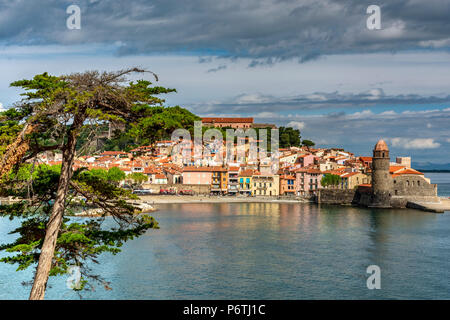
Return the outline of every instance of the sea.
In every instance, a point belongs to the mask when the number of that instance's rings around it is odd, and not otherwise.
[[[45,299],[121,299],[130,300],[159,299],[432,299],[450,299],[450,212],[439,214],[410,210],[377,210],[338,206],[319,206],[312,204],[273,203],[158,204],[158,211],[153,214],[160,224],[160,230],[150,230],[141,237],[125,244],[122,252],[115,256],[103,254],[97,263],[90,264],[92,271],[110,282],[110,290],[95,282],[93,290],[76,293],[68,287],[69,275],[50,278]],[[0,267],[0,299],[28,299],[32,270],[16,271],[17,266],[2,263]],[[426,173],[433,183],[438,183],[439,196],[450,197],[450,173]],[[2,218],[0,222],[0,243],[11,242],[15,237],[9,233],[18,223]],[[379,270],[380,289],[368,289],[368,281],[374,266]]]

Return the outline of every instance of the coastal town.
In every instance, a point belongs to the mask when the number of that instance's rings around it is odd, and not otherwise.
[[[244,157],[236,157],[224,165],[218,158],[219,154],[218,149],[203,154],[201,159],[181,157],[181,152],[172,152],[186,141],[157,141],[153,144],[136,148],[128,152],[122,151],[105,151],[97,154],[78,156],[74,162],[74,169],[85,168],[92,170],[108,170],[118,167],[126,176],[120,183],[123,187],[130,188],[138,195],[160,194],[165,195],[214,195],[236,197],[268,197],[314,199],[320,189],[356,190],[358,188],[370,188],[372,181],[372,168],[373,156],[360,155],[338,148],[324,148],[304,146],[284,148],[279,148],[276,160],[279,165],[276,172],[273,172],[273,156],[262,159],[248,159],[251,142],[248,138],[242,146]],[[260,127],[275,128],[273,124],[255,124],[253,118],[202,118],[202,124],[207,127],[245,129]],[[393,177],[412,177],[411,181],[419,179],[429,184],[430,182],[423,173],[411,168],[411,157],[397,157],[394,162],[389,162],[389,174]],[[62,154],[46,153],[38,160],[49,165],[59,165],[62,160]],[[189,149],[189,153],[193,152],[193,147],[190,143],[187,147],[183,145],[182,150]],[[138,183],[133,183],[136,176],[140,177]]]

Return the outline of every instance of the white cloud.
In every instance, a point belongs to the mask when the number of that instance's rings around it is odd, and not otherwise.
[[[385,111],[381,113],[380,114],[380,115],[385,116],[393,116],[398,114],[393,110],[388,110],[390,111]]]
[[[300,130],[304,129],[305,125],[305,123],[300,121],[292,121],[287,124],[288,127],[292,127],[292,128]]]
[[[3,105],[0,101],[0,112],[3,111],[4,111],[3,106]]]
[[[257,93],[255,94],[244,94],[237,96],[233,102],[237,104],[248,104],[263,103],[267,103],[272,101],[272,98],[268,96]]]
[[[436,142],[435,142],[433,138],[419,138],[415,139],[401,138],[398,137],[390,139],[393,146],[396,147],[407,149],[434,149],[440,147],[440,143]]]
[[[277,118],[279,115],[275,113],[271,112],[261,112],[257,114],[253,117],[258,118]]]
[[[355,119],[369,118],[373,116],[375,114],[370,110],[364,110],[362,111],[353,113],[353,114],[348,115],[348,118]]]
[[[447,137],[446,142],[450,143],[450,138],[448,138]]]

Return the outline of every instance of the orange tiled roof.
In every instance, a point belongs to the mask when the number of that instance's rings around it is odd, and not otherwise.
[[[248,169],[241,171],[242,172],[238,175],[241,177],[249,177],[255,174],[258,171],[251,169]]]
[[[423,173],[416,170],[409,168],[404,169],[406,170],[402,170],[393,174],[392,173],[392,177],[395,177],[403,175],[424,175]]]
[[[394,173],[395,173],[400,170],[406,169],[406,167],[404,166],[398,165],[400,166],[390,166],[389,171],[391,174]]]
[[[215,172],[217,171],[224,172],[228,170],[222,167],[198,167],[188,166],[190,167],[185,167],[183,168],[183,172]]]
[[[340,177],[346,178],[354,176],[360,173],[361,172],[350,172],[345,174],[344,174]]]
[[[101,154],[102,156],[106,156],[121,155],[127,155],[128,153],[120,151],[106,151]]]

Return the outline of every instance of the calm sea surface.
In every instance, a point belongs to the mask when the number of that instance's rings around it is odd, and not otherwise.
[[[111,282],[112,290],[107,291],[97,285],[95,292],[83,292],[83,298],[90,299],[439,299],[450,299],[450,212],[436,214],[410,210],[392,210],[380,211],[349,207],[318,206],[306,204],[290,204],[254,203],[242,204],[227,203],[223,204],[183,204],[161,205],[155,215],[162,229],[149,231],[146,235],[125,245],[123,252],[114,257],[107,255],[102,256],[100,265],[93,265],[93,270]],[[31,271],[16,272],[14,266],[0,264],[0,299],[26,299],[30,288],[21,284],[32,279]],[[48,299],[79,299],[77,295],[66,288],[66,276],[49,280]],[[366,286],[366,267],[377,264],[381,269],[381,290],[368,290]],[[440,196],[450,196],[450,174],[427,174],[439,187]],[[0,221],[0,243],[14,239],[8,233],[17,223],[4,219]]]

